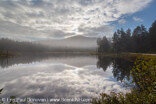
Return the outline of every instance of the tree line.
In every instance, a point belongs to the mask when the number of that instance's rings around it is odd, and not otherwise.
[[[27,42],[23,41],[22,42],[9,39],[5,38],[1,38],[0,41],[0,52],[8,51],[11,52],[27,53],[25,52],[29,53],[27,52],[32,53],[44,52],[50,50],[50,49],[40,44],[35,43],[31,42]]]
[[[17,53],[28,54],[34,54],[41,53],[56,52],[90,52],[94,50],[92,49],[88,49],[78,48],[62,47],[63,48],[57,47],[52,47],[45,45],[38,43],[40,42],[35,42],[31,41],[33,42],[23,41],[18,41],[6,38],[0,38],[0,54],[6,52],[4,53],[9,52]]]
[[[138,26],[133,30],[133,32],[132,33],[130,29],[127,29],[125,32],[121,27],[120,31],[119,29],[115,32],[114,33],[112,39],[109,40],[105,35],[103,38],[99,38],[97,41],[98,48],[97,50],[98,52],[102,52],[106,53],[111,52],[118,53],[123,52],[127,52],[144,53],[155,53],[156,51],[156,20],[149,29],[149,30],[146,29],[144,25]]]

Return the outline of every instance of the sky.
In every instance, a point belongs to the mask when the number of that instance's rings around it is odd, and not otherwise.
[[[156,0],[0,0],[0,37],[11,38],[18,40],[35,40],[58,39],[62,39],[78,35],[82,35],[88,37],[100,37],[104,36],[111,37],[116,29],[122,28],[126,30],[128,28],[133,29],[137,26],[143,24],[144,24],[148,29],[155,20],[156,16],[155,10],[156,12]]]

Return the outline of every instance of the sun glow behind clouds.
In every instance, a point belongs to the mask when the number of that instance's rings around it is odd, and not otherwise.
[[[9,36],[16,35],[20,37],[27,38],[24,36],[29,36],[35,38],[63,38],[72,36],[76,35],[93,36],[99,36],[99,34],[108,35],[113,33],[113,26],[111,26],[110,22],[116,21],[120,19],[123,15],[130,14],[132,14],[136,12],[141,10],[149,4],[152,0],[1,0],[0,3],[0,23],[6,22],[8,23],[4,25],[0,25],[3,29],[0,28],[0,32],[3,34],[7,34],[7,36]],[[9,29],[11,25],[15,30]],[[28,32],[26,31],[29,30]]]

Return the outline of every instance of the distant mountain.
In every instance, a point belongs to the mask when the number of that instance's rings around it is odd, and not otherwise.
[[[94,50],[92,51],[96,50],[97,45],[96,40],[97,42],[97,38],[87,37],[82,36],[78,35],[79,36],[75,36],[63,39],[57,40],[53,39],[49,40],[45,40],[39,41],[37,42],[40,43],[40,44],[48,46],[54,49],[59,49],[57,48],[62,49],[68,49],[73,50],[71,49],[76,50],[85,50],[83,51],[88,50]]]

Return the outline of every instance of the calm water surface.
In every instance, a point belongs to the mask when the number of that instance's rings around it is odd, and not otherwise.
[[[129,74],[129,70],[127,66],[128,62],[117,59],[113,59],[99,56],[99,57],[95,56],[79,54],[73,55],[64,54],[62,55],[27,55],[3,60],[2,58],[0,61],[0,88],[3,88],[3,92],[0,96],[2,98],[6,98],[12,96],[23,98],[29,97],[34,98],[91,98],[99,96],[99,94],[103,92],[108,93],[112,90],[116,92],[126,92],[129,90],[123,86],[123,79],[128,79]]]

